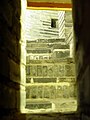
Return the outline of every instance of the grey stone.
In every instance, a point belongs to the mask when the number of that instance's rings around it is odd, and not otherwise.
[[[37,66],[37,76],[42,76],[42,66],[38,65]]]
[[[48,70],[47,71],[47,66],[43,66],[43,70],[42,68],[43,72],[43,76],[47,76]]]
[[[30,66],[30,76],[34,76],[32,77],[37,76],[37,66]]]
[[[75,76],[75,65],[73,64],[69,64],[71,65],[68,64],[66,65],[65,66],[65,76]]]
[[[53,65],[46,66],[48,67],[48,75],[49,77],[53,77]]]

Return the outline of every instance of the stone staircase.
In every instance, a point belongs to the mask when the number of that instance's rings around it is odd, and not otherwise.
[[[75,76],[75,64],[73,59],[68,57],[70,52],[69,47],[70,46],[65,43],[65,39],[38,39],[34,41],[27,41],[27,48],[26,46],[27,51],[27,55],[26,64],[27,62],[26,69],[26,102],[26,109],[31,110],[29,109],[33,110],[37,109],[38,112],[42,108],[44,112],[50,109],[50,111],[58,112],[71,111],[76,111],[77,105],[76,99]],[[56,106],[54,108],[54,110],[52,106]],[[72,104],[72,107],[69,105]],[[68,52],[68,54],[65,53]],[[42,60],[41,58],[42,55]]]

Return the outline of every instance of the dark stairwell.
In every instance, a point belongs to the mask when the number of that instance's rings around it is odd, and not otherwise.
[[[22,8],[24,3],[22,5],[22,2],[18,0],[11,0],[13,1],[8,0],[4,0],[0,2],[0,120],[36,120],[34,119],[39,120],[45,119],[50,120],[76,120],[80,119],[78,118],[79,116],[81,120],[90,120],[90,93],[90,54],[89,50],[90,42],[89,43],[90,35],[89,36],[90,28],[90,4],[89,0],[84,1],[80,0],[74,1],[76,0],[73,0],[73,4],[74,16],[73,14],[74,24],[75,37],[76,47],[76,55],[77,75],[78,95],[78,112],[77,110],[78,115],[74,114],[76,113],[70,114],[63,114],[65,115],[59,114],[47,114],[29,115],[21,113],[20,109],[20,105],[22,104],[22,109],[24,104],[25,103],[20,103],[21,99],[20,94],[20,87],[24,85],[21,83],[20,78],[20,62],[21,64],[20,55],[21,55],[20,46],[21,42],[18,41],[23,41],[23,37],[21,40],[21,33],[22,29],[20,21],[22,22],[20,17]]]

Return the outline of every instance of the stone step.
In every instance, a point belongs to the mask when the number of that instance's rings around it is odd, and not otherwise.
[[[58,44],[56,43],[35,43],[31,44],[33,43],[28,43],[26,49],[26,50],[30,50],[43,49],[69,49],[69,45],[68,45],[64,43],[64,44],[59,42]]]
[[[47,109],[52,108],[52,103],[48,101],[36,101],[32,100],[32,101],[26,103],[26,108],[29,109],[36,109],[34,110],[39,109]]]
[[[59,38],[57,39],[53,38],[55,39],[39,39],[35,40],[31,41],[33,40],[29,41],[27,39],[27,44],[30,43],[54,43],[61,42],[65,42],[65,39],[64,38],[60,39]]]

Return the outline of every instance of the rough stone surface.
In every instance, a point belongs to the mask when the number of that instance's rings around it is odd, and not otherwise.
[[[21,8],[21,1],[19,0],[14,1],[14,0],[11,1],[7,0],[2,0],[4,1],[0,1],[0,119],[3,120],[25,120],[25,116],[23,115],[21,116],[19,112],[20,112],[20,44],[19,41],[20,43],[21,32],[20,34],[21,26],[20,18]]]
[[[44,109],[45,112],[45,106],[48,106],[44,103],[44,99],[46,99],[52,103],[56,107],[54,111],[54,112],[65,111],[66,113],[67,109],[71,111],[75,110],[75,102],[76,101],[70,100],[70,103],[68,103],[67,98],[73,99],[75,100],[76,98],[75,81],[75,65],[73,62],[73,58],[70,63],[66,59],[70,57],[70,51],[69,44],[66,44],[65,39],[65,30],[64,32],[65,26],[65,21],[64,19],[65,11],[61,12],[56,12],[59,13],[55,15],[55,13],[56,11],[26,11],[31,13],[32,14],[28,13],[27,22],[27,31],[26,36],[28,32],[29,33],[29,30],[31,30],[31,33],[27,36],[26,49],[26,56],[27,54],[26,63],[26,100],[27,98],[28,102],[26,102],[26,107],[28,110],[32,110],[32,108],[36,111],[38,109],[40,109],[42,111],[41,109]],[[50,21],[51,17],[59,17],[59,21],[58,19],[59,24],[59,28],[56,28],[57,31],[59,29],[60,34],[57,34],[56,38],[53,38],[53,35],[51,34],[49,29],[50,25]],[[42,38],[41,39],[39,35],[42,35],[41,30],[44,29],[44,34],[45,35],[49,36],[44,38],[44,35]],[[39,100],[41,99],[43,100],[42,103],[41,108],[37,101],[38,100]],[[68,104],[72,104],[72,108],[69,107]],[[39,17],[37,20],[37,13],[40,13],[38,17]],[[36,23],[38,20],[38,25],[34,24],[36,20]],[[47,15],[45,19],[44,17],[44,14],[46,14]],[[30,17],[33,15],[34,16],[35,14],[35,18],[33,17],[34,18]],[[31,23],[28,24],[29,20],[31,20]],[[74,81],[70,80],[74,77]],[[37,32],[39,32],[41,33],[37,35]],[[31,104],[29,100],[31,100],[32,102],[32,104]],[[35,99],[35,103],[33,103],[33,99],[34,101]],[[62,103],[63,99],[65,101]],[[31,25],[32,27],[32,28],[30,27]],[[41,27],[41,29],[38,28]],[[54,28],[51,29],[54,30]],[[36,36],[33,35],[35,34]],[[63,108],[65,107],[66,109]],[[29,24],[29,28],[28,26]],[[47,28],[47,32],[46,30]],[[35,31],[36,29],[36,33]],[[57,61],[58,59],[58,63]]]
[[[73,7],[74,27],[75,32],[76,48],[76,64],[77,62],[76,67],[78,88],[78,109],[81,114],[82,118],[82,120],[89,120],[90,118],[90,113],[89,115],[90,111],[90,49],[89,51],[90,47],[90,33],[89,35],[90,31],[90,11],[89,13],[90,9],[90,4],[89,0],[83,1],[82,3],[82,0],[77,0],[77,2],[74,0],[73,1]]]
[[[15,54],[11,51],[16,49],[16,45],[12,45],[16,43],[16,42],[10,42],[12,43],[7,42],[8,38],[10,41],[12,40],[11,37],[15,40],[14,38],[18,38],[16,39],[19,40],[19,36],[14,36],[19,34],[16,34],[12,33],[13,23],[14,22],[15,23],[14,19],[16,16],[19,20],[20,19],[21,9],[21,1],[19,0],[11,0],[13,1],[7,0],[2,0],[4,1],[0,1],[0,109],[0,119],[3,120],[26,120],[24,119],[31,120],[56,120],[79,120],[79,117],[83,120],[89,120],[90,118],[90,72],[90,49],[89,51],[90,43],[90,1],[88,0],[82,2],[82,0],[73,0],[74,16],[74,27],[76,38],[76,49],[77,71],[77,80],[79,88],[78,87],[79,92],[78,97],[79,95],[78,102],[78,109],[80,113],[81,116],[75,114],[67,115],[69,114],[64,115],[58,114],[51,114],[35,115],[28,115],[17,113],[18,109],[16,107],[17,106],[16,104],[18,103],[18,107],[19,109],[19,101],[17,102],[17,98],[19,100],[20,92],[19,85],[11,81],[14,81],[10,79],[9,71],[10,73],[8,58],[9,58],[16,62],[17,65],[20,61],[19,56],[17,58]],[[14,46],[14,48],[9,48],[6,46]],[[17,93],[18,90],[18,95],[16,95]],[[19,48],[17,51],[19,52]],[[18,47],[18,42],[17,45]],[[9,38],[10,36],[10,40]]]

